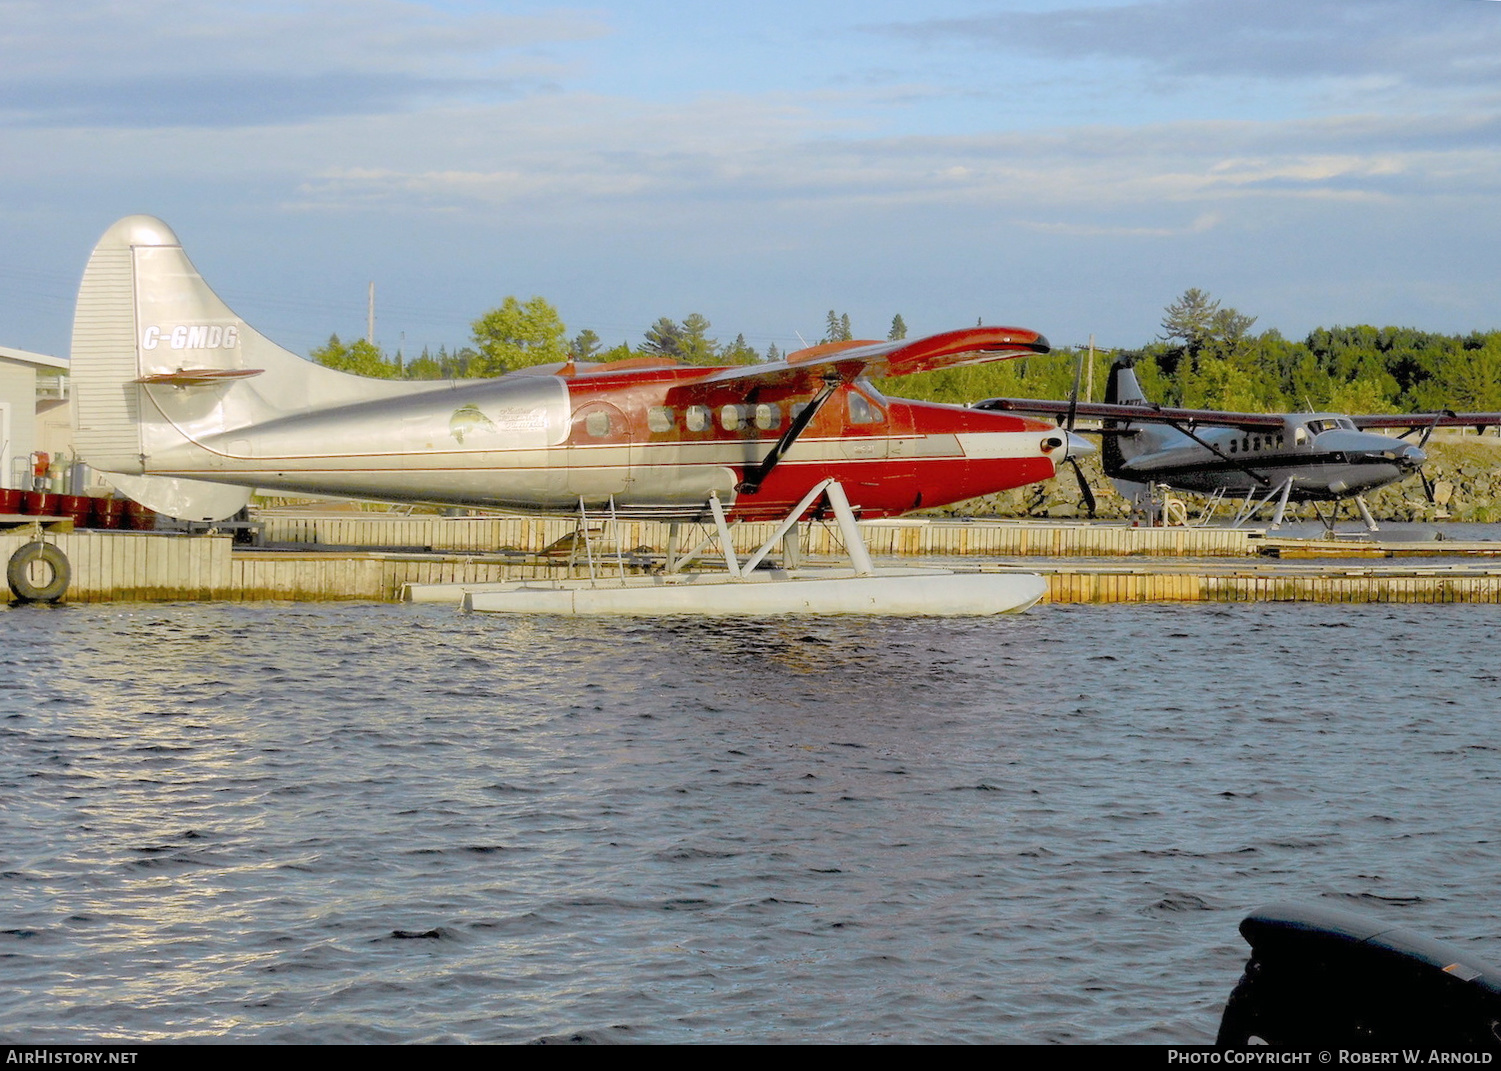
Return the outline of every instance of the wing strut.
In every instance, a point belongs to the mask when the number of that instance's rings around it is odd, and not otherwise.
[[[759,464],[752,470],[747,470],[744,478],[736,487],[737,492],[743,494],[754,494],[758,492],[762,484],[842,381],[837,376],[824,378],[823,385],[806,406],[791,422],[786,430]]]

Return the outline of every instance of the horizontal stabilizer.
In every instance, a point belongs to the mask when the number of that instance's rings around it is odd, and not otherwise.
[[[102,472],[102,476],[121,493],[158,513],[183,520],[200,521],[220,521],[233,516],[248,505],[252,492],[250,488],[181,478],[130,475]]]

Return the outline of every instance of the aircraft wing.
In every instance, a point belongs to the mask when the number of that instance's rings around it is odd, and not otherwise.
[[[1437,413],[1402,414],[1376,414],[1354,415],[1349,418],[1358,428],[1400,428],[1408,430],[1420,430],[1433,427],[1473,427],[1479,432],[1485,428],[1501,426],[1501,412],[1481,412],[1459,413],[1450,410]]]
[[[1074,410],[1077,418],[1177,425],[1243,428],[1248,430],[1284,427],[1284,415],[1166,407],[1147,404],[1116,404],[1079,402]],[[1070,402],[1062,400],[992,398],[976,403],[973,408],[978,408],[1065,418],[1070,411]]]
[[[783,361],[720,370],[708,378],[707,382],[754,380],[770,385],[814,388],[831,376],[847,383],[861,376],[884,378],[1050,352],[1048,340],[1034,331],[1009,327],[978,327],[938,334],[914,340],[837,342],[820,345],[789,353]]]

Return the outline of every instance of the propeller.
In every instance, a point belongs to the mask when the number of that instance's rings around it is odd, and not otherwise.
[[[1416,445],[1420,451],[1425,447],[1434,431],[1444,417],[1453,417],[1457,415],[1453,410],[1445,408],[1434,413],[1432,421],[1424,427]],[[1419,465],[1417,470],[1426,498],[1430,505],[1437,505],[1434,484],[1428,477],[1423,467]],[[1416,429],[1409,428],[1408,431],[1397,437],[1404,439]]]
[[[1068,446],[1072,446],[1081,380],[1086,352],[1081,347],[1078,357],[1065,425]],[[1091,487],[1072,451],[1068,450],[1065,455],[1066,459],[1073,467],[1082,500],[1090,520],[1096,517],[1096,500]]]

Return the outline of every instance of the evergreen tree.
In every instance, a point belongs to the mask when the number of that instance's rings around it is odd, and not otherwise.
[[[645,333],[645,341],[641,348],[644,354],[669,358],[676,360],[681,359],[682,347],[682,329],[675,321],[667,317],[661,317]]]
[[[894,341],[906,339],[908,330],[900,312],[893,317],[890,330],[887,337],[889,341]]]
[[[1162,341],[1177,342],[1193,357],[1212,334],[1216,315],[1219,311],[1220,302],[1198,288],[1190,288],[1175,302],[1166,307],[1162,325]]]
[[[747,343],[743,334],[738,335],[733,342],[721,348],[718,357],[720,363],[732,365],[759,363],[760,355],[751,347]]]
[[[841,315],[832,309],[827,312],[825,333],[821,341],[825,343],[832,342],[850,341],[853,337],[848,313]]]
[[[709,365],[716,363],[719,347],[717,341],[706,334],[711,325],[708,319],[697,313],[690,313],[681,324],[680,359],[690,364]]]
[[[593,330],[584,329],[569,343],[568,358],[575,361],[593,361],[600,348],[600,338]]]

